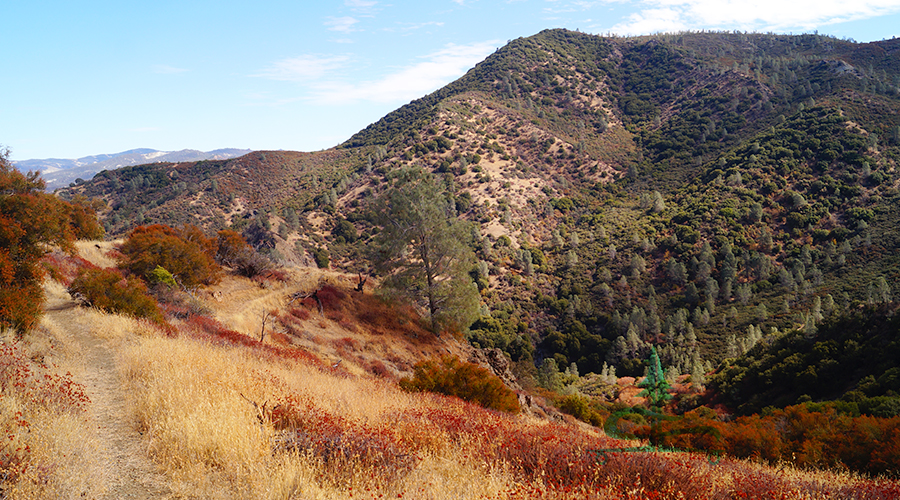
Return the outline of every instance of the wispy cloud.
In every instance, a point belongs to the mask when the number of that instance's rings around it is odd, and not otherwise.
[[[152,67],[152,71],[157,74],[174,74],[183,73],[189,71],[188,69],[180,68],[167,65],[155,65]]]
[[[345,33],[350,33],[356,31],[355,25],[359,23],[357,19],[347,16],[341,17],[331,17],[327,18],[324,24],[330,30]]]
[[[411,100],[435,90],[461,76],[469,69],[495,50],[499,44],[498,40],[464,45],[449,45],[444,49],[424,57],[422,61],[387,75],[377,80],[353,83],[330,83],[326,86],[322,85],[313,91],[313,98],[316,102],[324,104],[346,104],[361,101],[384,102],[397,102]]]
[[[369,16],[374,15],[378,2],[371,0],[345,0],[344,5],[349,8],[358,13],[365,16]]]
[[[388,32],[410,33],[414,31],[431,26],[439,27],[444,26],[445,23],[440,21],[429,21],[431,22],[411,23],[398,23],[397,27],[384,28],[383,31]]]
[[[623,22],[613,27],[611,31],[625,35],[700,28],[713,29],[739,29],[751,31],[775,31],[806,30],[843,22],[863,19],[900,12],[900,0],[861,0],[850,2],[843,0],[796,0],[792,2],[777,0],[647,0],[640,3],[643,8]]]
[[[367,0],[345,0],[344,5],[353,8],[364,9],[374,7],[377,3],[377,1]]]
[[[320,79],[332,72],[344,66],[350,58],[344,55],[330,56],[308,54],[276,61],[259,73],[252,76],[282,81],[295,81],[300,82]]]

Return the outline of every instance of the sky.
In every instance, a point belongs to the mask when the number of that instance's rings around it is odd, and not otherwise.
[[[816,32],[864,42],[900,37],[900,0],[638,0],[414,0],[265,0],[241,1],[3,0],[0,13],[0,145],[10,148],[12,160],[80,157],[143,148],[163,150],[234,148],[315,151],[335,146],[394,109],[446,85],[512,39],[530,36],[548,28],[563,28],[601,35],[633,35],[694,30],[733,30],[795,34]]]

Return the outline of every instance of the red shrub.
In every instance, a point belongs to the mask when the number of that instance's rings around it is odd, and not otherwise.
[[[323,285],[316,293],[316,295],[324,310],[339,310],[341,306],[341,301],[346,298],[346,294],[342,291],[330,284]]]
[[[300,320],[308,320],[310,317],[310,312],[307,308],[292,307],[289,311],[290,315]]]

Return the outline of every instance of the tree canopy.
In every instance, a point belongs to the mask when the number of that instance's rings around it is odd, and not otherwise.
[[[374,259],[377,269],[386,275],[384,284],[392,289],[408,295],[427,308],[433,332],[448,328],[466,329],[477,316],[479,301],[478,289],[468,272],[474,268],[474,253],[468,244],[472,239],[472,231],[469,225],[456,217],[454,205],[449,197],[447,188],[439,178],[421,169],[407,168],[398,172],[394,178],[394,185],[377,202],[376,210],[383,230],[378,235]]]

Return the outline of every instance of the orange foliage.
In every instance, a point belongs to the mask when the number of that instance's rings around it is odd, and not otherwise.
[[[58,246],[70,251],[76,235],[75,229],[90,222],[90,214],[83,213],[69,204],[43,192],[44,183],[35,172],[24,175],[16,170],[8,160],[8,151],[0,151],[0,326],[10,327],[23,332],[32,327],[40,314],[43,298],[40,282],[44,275],[38,261],[48,252],[48,246]],[[74,222],[73,215],[78,213],[78,223]]]
[[[635,434],[653,439],[657,445],[682,449],[725,453],[734,457],[759,459],[771,462],[788,461],[803,467],[827,467],[844,466],[856,471],[876,474],[900,472],[900,417],[884,418],[841,414],[833,407],[825,405],[796,405],[764,415],[754,415],[738,418],[731,422],[720,422],[711,410],[698,409],[687,413],[682,417],[662,420],[655,428],[644,426]]]
[[[170,272],[182,284],[189,287],[218,283],[220,269],[214,260],[216,245],[215,241],[205,237],[199,229],[193,226],[187,226],[180,230],[163,225],[138,226],[131,232],[121,248],[123,256],[118,266],[144,278],[159,265]]]

